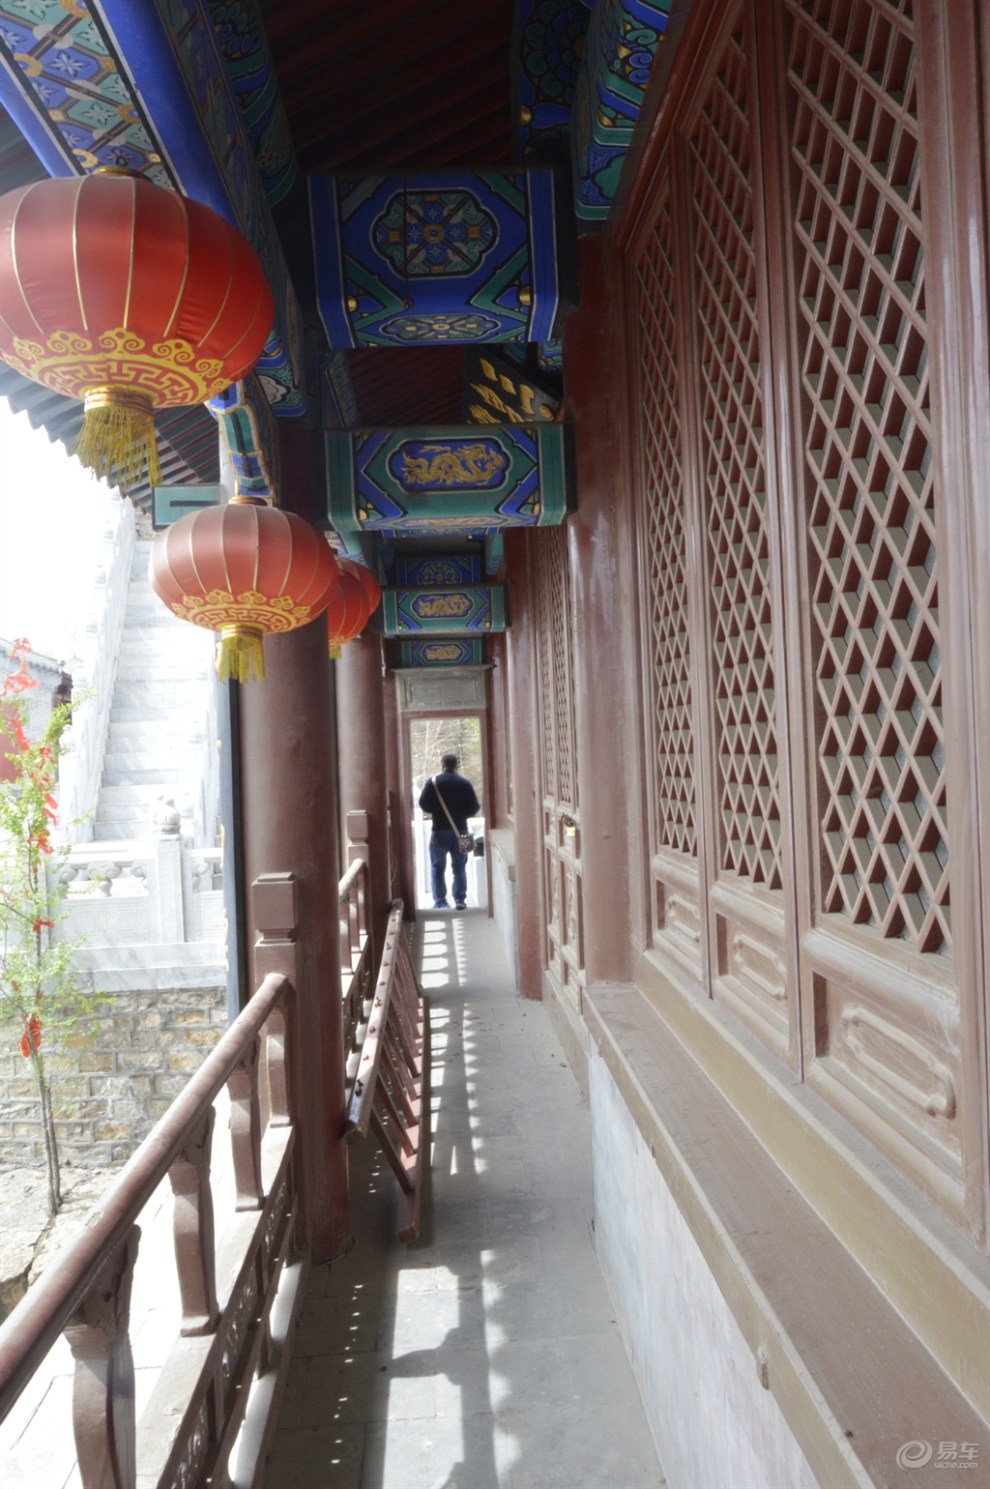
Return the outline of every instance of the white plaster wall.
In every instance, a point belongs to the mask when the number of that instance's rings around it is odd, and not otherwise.
[[[754,1357],[598,1051],[592,1047],[589,1066],[593,1148],[596,1242],[599,1258],[670,1489],[818,1489],[817,1481],[770,1391],[760,1386]]]

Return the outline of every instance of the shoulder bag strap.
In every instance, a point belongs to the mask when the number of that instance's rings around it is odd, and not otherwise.
[[[459,835],[459,831],[452,817],[445,801],[439,789],[438,778],[434,777],[432,782],[434,786],[435,793],[454,832]]]

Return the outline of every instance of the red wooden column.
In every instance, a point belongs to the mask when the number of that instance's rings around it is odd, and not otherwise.
[[[629,973],[629,822],[641,820],[644,809],[630,730],[625,727],[624,671],[632,662],[622,642],[620,595],[615,544],[616,464],[619,455],[613,444],[618,412],[609,402],[608,356],[613,309],[608,300],[600,239],[582,243],[580,309],[566,321],[567,411],[575,429],[579,502],[567,524],[572,606],[574,710],[581,824],[581,852],[584,917],[584,959],[587,982],[627,980]]]
[[[301,1090],[292,1099],[300,1122],[300,1188],[314,1260],[326,1260],[340,1253],[349,1241],[346,1149],[343,1142],[344,1102],[344,1064],[341,1011],[338,918],[339,861],[336,768],[325,620],[320,617],[307,627],[265,641],[266,681],[241,687],[242,790],[246,879],[250,883],[262,875],[290,873],[296,877],[298,900],[298,929],[295,941],[298,1047]],[[261,980],[252,968],[252,988]]]
[[[415,895],[415,881],[411,819],[412,807],[405,784],[402,763],[405,754],[400,735],[406,724],[399,710],[396,681],[393,673],[386,672],[383,682],[384,724],[389,805],[391,819],[392,875],[392,896],[403,899],[405,921],[416,920]]]
[[[380,960],[391,899],[390,887],[387,762],[380,637],[370,632],[344,645],[336,669],[336,694],[339,753],[340,808],[343,820],[348,812],[356,811],[368,813],[369,917],[374,965]]]
[[[304,1225],[316,1262],[333,1258],[350,1245],[346,1146],[342,1138],[345,1113],[338,910],[339,859],[337,770],[333,704],[325,617],[320,616],[307,626],[265,641],[266,680],[240,686],[241,786],[245,882],[251,884],[262,875],[292,874],[295,881],[295,970],[290,975],[296,991],[296,1055],[300,1089],[291,1096],[299,1121],[299,1181]],[[312,430],[280,431],[285,506],[312,520],[319,508],[312,476]],[[251,925],[248,937],[252,992],[259,982],[253,949],[259,927]]]
[[[542,999],[544,959],[543,943],[545,919],[541,897],[542,803],[539,777],[535,663],[532,622],[529,556],[525,530],[506,531],[505,565],[511,623],[506,633],[506,664],[508,671],[509,724],[508,731],[513,783],[513,818],[515,841],[516,899],[520,993],[527,998]]]

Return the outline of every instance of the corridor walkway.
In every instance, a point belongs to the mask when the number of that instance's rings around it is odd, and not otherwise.
[[[395,1241],[392,1220],[394,1182],[370,1144],[354,1156],[354,1250],[338,1263],[314,1269],[297,1333],[291,1371],[266,1483],[268,1489],[662,1489],[664,1482],[594,1254],[589,1122],[585,1104],[542,1007],[516,995],[492,923],[481,909],[465,913],[421,911],[413,945],[430,1009],[433,1136],[431,1183],[424,1196],[421,1239],[409,1249]]]

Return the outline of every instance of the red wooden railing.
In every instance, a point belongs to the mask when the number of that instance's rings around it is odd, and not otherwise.
[[[428,1108],[424,1073],[425,1009],[403,926],[403,902],[395,900],[390,911],[380,969],[373,995],[366,1000],[355,1039],[354,1074],[346,1126],[349,1141],[366,1136],[370,1128],[374,1133],[401,1189],[398,1238],[409,1243],[418,1237],[423,1151],[428,1149]]]
[[[295,1246],[295,1195],[290,1165],[295,1135],[288,1102],[287,1018],[291,1016],[291,987],[285,979],[271,974],[113,1182],[87,1226],[32,1287],[0,1331],[0,1419],[4,1418],[54,1343],[64,1332],[74,1357],[73,1422],[81,1478],[85,1489],[123,1489],[136,1483],[138,1461],[143,1484],[196,1483],[209,1473],[211,1485],[228,1485],[230,1453],[242,1429],[264,1441],[268,1422],[246,1416],[251,1385],[264,1381],[252,1404],[276,1401],[281,1348],[271,1329],[272,1303],[284,1287],[289,1301],[300,1295],[305,1266]],[[179,1332],[137,1433],[129,1297],[140,1236],[137,1218],[167,1175],[173,1194],[173,1239],[181,1312]],[[210,1180],[214,1101],[227,1086],[236,1211],[216,1245]],[[262,1124],[259,1076],[264,1072],[268,1121]]]
[[[339,908],[341,982],[344,1028],[344,1049],[350,1049],[354,1040],[363,1004],[367,997],[372,975],[372,946],[369,934],[368,903],[369,878],[367,864],[364,859],[358,859],[351,865],[339,885]]]
[[[83,1489],[129,1489],[133,1486],[254,1485],[260,1478],[288,1367],[287,1347],[310,1265],[297,1222],[300,1206],[291,1160],[297,1137],[290,1104],[289,1034],[295,994],[288,979],[273,972],[109,1187],[84,1231],[60,1254],[0,1328],[0,1421],[4,1421],[54,1344],[64,1335],[74,1356],[73,1431]],[[172,1193],[173,1286],[177,1286],[180,1316],[150,1399],[136,1421],[130,1299],[141,1231],[137,1222],[167,1175]],[[356,1030],[371,982],[366,863],[357,859],[339,885],[342,1017]],[[213,1191],[218,1182],[211,1152],[217,1098],[225,1087],[229,1102],[231,1203],[219,1235],[215,1236]]]

